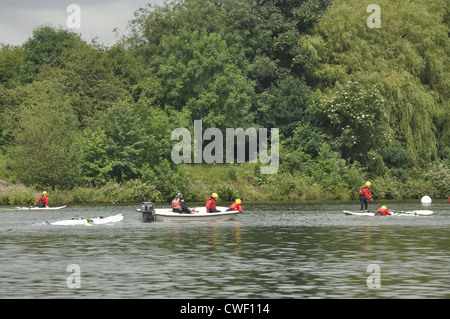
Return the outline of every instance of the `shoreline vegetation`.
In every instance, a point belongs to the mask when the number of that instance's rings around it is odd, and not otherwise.
[[[30,37],[20,46],[0,44],[0,205],[26,205],[34,203],[44,189],[50,194],[50,204],[169,202],[180,191],[189,202],[204,202],[214,191],[222,202],[240,198],[244,201],[358,200],[358,192],[367,180],[371,181],[373,196],[382,199],[447,198],[450,194],[450,70],[448,63],[450,49],[448,12],[445,0],[378,1],[383,17],[380,27],[372,28],[368,23],[368,4],[357,0],[339,1],[327,0],[278,1],[230,0],[170,0],[159,6],[148,5],[137,9],[124,34],[111,46],[86,41],[73,30],[47,25],[37,26]],[[277,155],[276,174],[264,174],[269,153]],[[259,156],[253,158],[254,138],[257,130]],[[236,165],[244,148],[246,163]],[[228,132],[236,135],[223,144]]]
[[[326,173],[321,177],[313,178],[305,174],[285,172],[283,164],[278,174],[268,175],[259,175],[259,165],[247,163],[243,164],[200,164],[190,165],[182,164],[181,170],[187,182],[187,187],[183,191],[184,197],[190,202],[201,202],[206,201],[212,191],[219,194],[219,200],[231,202],[240,197],[244,202],[286,201],[303,201],[358,200],[358,191],[365,181],[364,174],[354,167],[347,167],[342,171]],[[101,187],[76,187],[70,190],[48,190],[52,205],[97,204],[104,204],[108,203],[121,204],[138,203],[142,201],[150,201],[161,204],[171,202],[154,185],[142,180],[130,180],[122,183],[110,182]],[[423,196],[427,195],[434,199],[447,199],[450,172],[445,166],[436,164],[427,170],[411,172],[411,177],[404,181],[400,181],[397,177],[388,175],[372,179],[372,193],[376,199],[419,199]],[[32,187],[28,187],[10,180],[0,179],[0,205],[5,206],[15,205],[20,206],[33,205],[42,191]],[[173,189],[174,194],[178,191]]]

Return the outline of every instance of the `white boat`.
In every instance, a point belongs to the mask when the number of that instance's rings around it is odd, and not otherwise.
[[[83,225],[90,226],[94,224],[105,224],[116,223],[122,221],[124,217],[123,214],[118,214],[113,216],[105,217],[97,217],[93,218],[79,217],[74,217],[70,219],[63,219],[59,220],[47,221],[46,223],[53,226],[66,226]]]
[[[177,213],[173,212],[171,208],[163,209],[155,209],[153,213],[156,222],[183,222],[218,221],[224,221],[231,220],[241,213],[238,211],[227,211],[228,207],[215,207],[221,212],[213,213],[207,213],[205,207],[196,207],[192,209],[193,213],[189,214],[182,213]],[[140,211],[140,209],[137,210]]]
[[[53,207],[27,207],[23,206],[19,207],[15,207],[12,209],[10,210],[57,210],[62,209],[67,207],[67,205],[63,205],[65,206]]]
[[[418,210],[414,211],[395,212],[391,212],[392,215],[385,215],[388,216],[428,216],[433,214],[433,211],[429,210]],[[359,212],[343,211],[345,215],[349,215],[368,216],[375,216],[375,212]]]

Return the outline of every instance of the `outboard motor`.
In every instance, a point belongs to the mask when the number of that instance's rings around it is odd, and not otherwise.
[[[154,206],[152,202],[142,202],[140,211],[142,212],[142,221],[145,222],[151,222],[155,220],[155,218],[153,214],[155,210],[154,211]]]

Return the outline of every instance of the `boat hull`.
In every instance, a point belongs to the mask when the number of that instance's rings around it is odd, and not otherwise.
[[[392,212],[392,215],[385,215],[388,216],[428,216],[433,214],[433,212],[428,210],[419,210],[415,211],[396,212]],[[342,211],[347,215],[367,216],[375,216],[375,213],[371,212],[360,212]]]
[[[81,218],[77,218],[61,220],[47,221],[46,223],[53,226],[68,226],[85,225],[87,226],[101,224],[107,224],[116,223],[122,221],[124,217],[123,214],[119,214],[113,216],[105,217],[85,218],[79,217]]]
[[[225,211],[228,209],[225,207],[218,207],[216,208],[222,212],[214,213],[207,213],[205,207],[197,207],[193,209],[193,214],[187,214],[173,213],[171,208],[165,209],[155,209],[154,216],[156,222],[203,222],[226,221],[233,220],[241,212],[237,211]]]

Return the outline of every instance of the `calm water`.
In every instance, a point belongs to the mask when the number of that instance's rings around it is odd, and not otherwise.
[[[278,298],[450,298],[450,204],[446,201],[435,201],[428,207],[424,207],[417,201],[387,202],[390,210],[431,209],[435,214],[427,217],[375,217],[345,216],[341,210],[358,210],[359,202],[248,204],[243,206],[246,212],[233,221],[214,223],[141,223],[135,210],[139,205],[70,206],[63,210],[42,212],[0,211],[0,298]],[[112,225],[76,226],[50,226],[43,223],[47,220],[81,215],[90,217],[113,215],[119,213],[126,215],[123,222]],[[76,265],[80,272],[79,288],[70,286],[74,274],[68,265]]]

